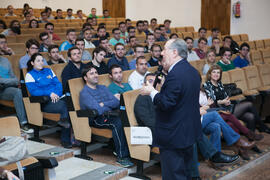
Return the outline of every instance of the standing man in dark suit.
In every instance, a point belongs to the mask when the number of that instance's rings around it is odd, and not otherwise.
[[[162,52],[163,58],[162,62],[163,68],[169,72],[162,87],[160,93],[152,86],[148,84],[142,88],[141,93],[145,95],[150,95],[156,107],[156,123],[154,140],[153,145],[160,148],[162,175],[162,180],[182,180],[191,179],[189,171],[192,159],[193,145],[198,138],[202,135],[200,118],[199,105],[200,80],[198,72],[186,61],[187,53],[187,47],[185,41],[178,39],[167,41]]]

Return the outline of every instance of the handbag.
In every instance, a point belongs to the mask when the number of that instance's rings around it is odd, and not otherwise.
[[[242,90],[239,88],[236,87],[238,86],[234,83],[230,83],[226,84],[223,84],[224,88],[224,89],[228,95],[229,97],[234,96],[241,94],[242,94]]]
[[[3,136],[3,137],[0,144],[0,166],[5,166],[5,165],[19,161],[27,157],[28,155],[27,147],[26,146],[26,142],[23,137],[11,136]]]

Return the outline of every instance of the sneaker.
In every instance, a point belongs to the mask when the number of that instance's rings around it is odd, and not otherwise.
[[[31,127],[30,129],[28,125],[22,125],[20,129],[22,130],[20,131],[24,131],[22,132],[29,134],[34,133],[34,131]]]
[[[66,120],[60,120],[59,122],[58,120],[58,125],[59,125],[65,128],[70,128],[70,123]]]
[[[118,158],[117,160],[117,164],[121,165],[122,167],[126,168],[130,167],[134,165],[130,160],[130,158]]]

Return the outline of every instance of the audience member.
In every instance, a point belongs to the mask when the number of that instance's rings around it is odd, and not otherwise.
[[[124,70],[130,70],[130,68],[127,60],[125,56],[125,48],[123,44],[122,43],[118,43],[114,46],[115,54],[113,57],[109,59],[108,63],[107,64],[109,69],[113,64],[118,64],[122,69],[122,70],[126,71]]]
[[[62,14],[62,10],[61,9],[57,9],[56,12],[55,20],[56,19],[64,19],[63,15]]]
[[[109,58],[113,56],[114,54],[113,50],[112,49],[110,44],[109,43],[108,39],[105,37],[101,37],[99,41],[100,41],[99,44],[99,46],[104,48],[106,50],[106,54],[105,58]]]
[[[29,12],[25,12],[24,15],[24,20],[20,23],[23,24],[29,24],[31,19],[31,16]]]
[[[143,21],[144,25],[143,28],[146,35],[148,35],[150,33],[149,28],[149,24],[147,20],[145,20]]]
[[[161,38],[164,39],[168,40],[168,34],[166,33],[166,29],[164,25],[159,25],[159,27],[161,31]]]
[[[83,31],[83,36],[85,44],[85,48],[88,48],[86,49],[91,48],[95,48],[95,46],[92,42],[91,39],[92,41],[92,29],[88,28],[85,28]]]
[[[167,34],[171,34],[170,23],[171,25],[171,20],[167,19],[163,21],[165,22],[164,23],[165,29]]]
[[[233,60],[233,65],[234,63],[235,67],[239,67],[240,68],[248,66],[250,63],[250,53],[249,55],[250,46],[246,43],[242,43],[240,47],[240,51],[239,49],[240,54]]]
[[[114,28],[112,31],[114,37],[109,40],[109,43],[114,46],[118,43],[123,43],[121,44],[125,45],[125,41],[120,37],[120,29],[118,28]]]
[[[154,33],[154,31],[157,27],[157,19],[156,18],[152,18],[150,21],[150,27],[149,31],[152,33]]]
[[[214,50],[216,56],[220,56],[220,48],[221,50],[220,43],[220,39],[216,37],[213,37],[212,40],[212,44],[211,49]]]
[[[128,51],[126,53],[127,56],[135,54],[134,53],[134,48],[135,48],[137,44],[137,40],[135,36],[131,36],[129,39],[129,44],[128,42],[129,47]]]
[[[206,54],[206,63],[203,68],[202,73],[203,71],[203,75],[206,75],[211,66],[215,64],[216,56],[214,50],[210,49],[209,49]]]
[[[131,70],[134,69],[136,69],[136,59],[141,56],[144,56],[144,47],[142,45],[138,45],[134,48],[135,50],[134,55],[134,59],[129,62],[129,66]],[[150,67],[150,66],[147,62],[148,67]]]
[[[85,50],[85,43],[84,39],[80,38],[78,38],[77,40],[76,38],[75,45],[75,46],[79,48],[82,54],[81,60],[83,61],[87,61],[92,60],[92,57],[89,51],[87,50]]]
[[[141,56],[136,59],[136,70],[131,73],[128,79],[128,82],[132,89],[138,89],[142,87],[143,86],[144,78],[147,73],[150,73],[146,70],[148,70],[147,62],[144,56]]]
[[[39,39],[40,39],[42,43],[41,42],[39,52],[48,52],[48,48],[49,46],[54,44],[52,40],[47,32],[43,32],[39,34]]]
[[[158,42],[162,41],[166,41],[166,39],[162,36],[161,32],[162,33],[160,28],[158,26],[156,29],[155,27],[154,33],[155,41]]]
[[[75,18],[72,13],[73,13],[73,10],[70,8],[68,8],[67,11],[67,15],[65,19],[71,19],[69,20],[74,19],[75,19]]]
[[[46,23],[45,26],[45,31],[48,32],[48,33],[50,37],[50,39],[52,39],[54,41],[62,40],[61,39],[58,35],[54,33],[54,24],[52,23]]]
[[[40,46],[39,42],[35,39],[29,39],[28,41],[27,39],[25,46],[26,44],[26,54],[20,58],[19,63],[20,70],[21,69],[27,68],[27,64],[32,55],[38,52],[40,48]],[[44,65],[48,65],[46,59],[43,59],[43,63]]]
[[[232,54],[232,52],[230,48],[224,47],[221,52],[221,60],[218,61],[217,64],[218,65],[221,67],[222,71],[225,71],[223,72],[228,71],[234,69],[235,69],[235,65],[234,64],[231,60]]]
[[[127,28],[126,27],[126,23],[124,22],[120,22],[118,25],[120,32],[120,37],[126,39],[128,36]]]
[[[161,46],[157,44],[153,44],[151,48],[151,57],[148,61],[148,65],[149,63],[151,67],[153,66],[157,66],[159,65],[158,61],[162,60],[161,52],[162,50]]]
[[[54,16],[52,14],[52,9],[51,8],[46,6],[45,9],[45,11],[47,14],[48,19],[50,20],[54,19]]]
[[[169,37],[169,39],[175,39],[179,38],[178,34],[174,33],[172,33]]]
[[[4,17],[11,17],[11,16],[15,17],[18,15],[14,14],[14,9],[12,5],[8,5],[7,8],[8,13],[5,14]]]
[[[31,96],[47,96],[51,99],[47,102],[42,104],[41,108],[43,112],[54,113],[60,113],[60,121],[57,123],[62,126],[61,137],[61,143],[64,148],[71,148],[70,135],[71,130],[70,125],[70,121],[67,107],[65,101],[59,98],[63,95],[62,89],[63,91],[62,85],[53,71],[49,68],[44,68],[43,59],[42,55],[39,53],[34,53],[31,57],[27,64],[27,70],[28,72],[25,77],[25,82],[28,90]]]
[[[34,9],[31,7],[29,7],[28,12],[29,12],[31,16],[31,21],[33,19],[37,19],[34,15]]]
[[[198,56],[200,59],[204,59],[207,51],[207,39],[203,37],[201,37],[200,39],[199,37],[198,44],[198,48],[195,48],[195,51]]]
[[[150,33],[148,35],[147,33],[146,40],[146,45],[144,49],[144,52],[147,53],[151,51],[151,48],[152,46],[155,42],[155,38],[154,34]]]
[[[208,46],[210,46],[211,48],[212,44],[213,38],[218,38],[219,34],[219,32],[220,32],[218,28],[212,28],[211,32],[212,32],[211,36],[209,36],[207,40],[208,40]]]
[[[112,134],[114,142],[116,152],[117,156],[117,163],[124,167],[129,167],[134,165],[130,160],[128,147],[126,141],[126,139],[121,122],[121,119],[117,116],[106,116],[104,115],[106,111],[110,111],[119,108],[119,100],[110,92],[106,86],[98,84],[98,75],[97,70],[92,66],[88,66],[90,67],[85,68],[82,73],[82,77],[85,83],[84,87],[81,91],[79,96],[80,106],[82,110],[91,109],[97,110],[99,116],[94,119],[89,117],[89,125],[99,128],[107,128],[112,129]]]
[[[109,10],[105,9],[104,11],[103,9],[103,18],[102,16],[103,20],[105,18],[111,18],[109,14]]]
[[[21,29],[20,22],[17,20],[12,20],[10,23],[9,28],[0,33],[6,36],[14,36],[22,34],[21,33],[21,31],[20,27]]]
[[[77,19],[80,19],[83,20],[87,18],[83,16],[82,10],[77,10],[77,14],[76,12],[77,16]]]
[[[75,29],[68,29],[66,32],[66,38],[67,40],[63,42],[60,46],[60,51],[65,51],[74,46],[76,38],[77,38]]]
[[[131,20],[130,19],[126,19],[125,21],[126,25],[127,28],[131,26],[132,26]]]
[[[48,65],[63,63],[66,63],[67,62],[63,56],[63,55],[59,53],[59,46],[57,45],[50,45],[48,48],[48,57],[49,55]]]
[[[195,51],[191,50],[193,49],[193,38],[189,37],[187,37],[184,39],[187,45],[188,54],[187,59],[188,61],[192,61],[199,60],[200,58]]]
[[[49,21],[48,22],[48,17],[47,12],[43,11],[39,14],[41,14],[41,17],[39,23],[48,23]]]
[[[136,26],[137,31],[136,32],[136,36],[145,36],[146,35],[144,31],[144,22],[142,20],[138,20],[140,21],[137,21]]]
[[[7,25],[6,25],[5,21],[4,21],[0,19],[0,28],[1,30],[6,29],[7,29]]]
[[[104,58],[106,54],[106,50],[105,49],[101,47],[97,47],[93,52],[93,60],[89,63],[96,68],[99,75],[109,73],[108,68],[105,62],[104,63]]]
[[[124,92],[132,90],[131,86],[127,83],[124,83],[122,82],[123,78],[123,73],[122,69],[119,65],[115,64],[111,66],[109,72],[109,77],[111,78],[112,82],[108,87],[108,88],[113,95],[119,100],[120,100],[120,94],[124,93]]]
[[[92,8],[91,11],[91,15],[90,13],[88,17],[93,18],[97,18],[96,13],[96,8]]]
[[[198,39],[194,39],[194,40],[193,44],[194,48],[198,48],[198,42],[199,44],[198,40],[201,38],[206,38],[207,33],[207,29],[203,27],[201,27],[200,29],[199,27],[198,33],[198,37],[199,35]],[[207,42],[206,40],[206,44],[207,46]]]
[[[0,75],[0,99],[2,100],[6,100],[13,101],[14,105],[21,129],[23,132],[28,133],[33,133],[33,129],[30,129],[27,125],[28,120],[27,119],[25,110],[23,100],[21,89],[18,88],[19,82],[12,69],[12,67],[10,63],[7,58],[0,56],[0,70],[1,68]]]
[[[39,28],[39,23],[36,19],[32,19],[31,21],[30,19],[29,26],[27,27],[32,28]]]
[[[136,34],[136,28],[132,26],[129,26],[127,29],[128,35],[126,39],[125,39],[127,44],[128,42],[129,44],[129,39],[131,36],[135,36]]]
[[[6,35],[0,34],[0,55],[7,55],[11,56],[9,55],[14,55],[15,53],[12,49],[8,47],[7,42],[7,38],[4,36]]]
[[[69,92],[68,81],[69,80],[75,78],[81,77],[82,69],[87,66],[86,64],[82,63],[81,58],[82,55],[80,50],[77,46],[70,48],[67,53],[69,60],[68,64],[67,64],[63,70],[61,75],[64,92]]]
[[[233,40],[231,36],[225,36],[223,39],[223,47],[221,47],[220,51],[222,51],[222,49],[226,47],[231,49],[232,53],[233,54],[234,54],[238,53],[239,49],[239,45],[234,41]]]

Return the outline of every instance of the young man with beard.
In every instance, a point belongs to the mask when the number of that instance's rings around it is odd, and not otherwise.
[[[108,87],[108,88],[113,95],[119,100],[120,100],[120,94],[133,89],[132,88],[128,83],[122,83],[123,77],[122,69],[119,65],[115,64],[111,66],[109,72],[109,76],[112,80],[112,82]]]
[[[161,53],[162,49],[160,45],[156,44],[154,44],[153,46],[152,44],[151,51],[151,57],[148,61],[148,62],[152,68],[152,66],[158,66],[158,64],[159,66],[158,61],[162,59]]]
[[[63,63],[67,62],[64,58],[62,54],[59,53],[59,46],[57,45],[52,45],[50,46],[49,46],[48,50],[48,54],[49,58],[48,65]]]
[[[15,54],[13,50],[7,46],[7,40],[5,36],[6,35],[0,34],[0,55],[13,55]]]
[[[138,45],[135,47],[134,58],[134,59],[129,62],[129,65],[130,69],[136,69],[136,61],[138,57],[143,56],[144,56],[144,47],[142,45]],[[150,67],[150,66],[147,62],[147,66]]]
[[[109,43],[108,39],[105,37],[101,37],[99,41],[99,46],[105,49],[106,50],[106,54],[105,58],[109,58],[113,57],[114,53],[113,49],[112,49],[110,44]]]
[[[130,68],[127,60],[125,56],[125,48],[123,44],[122,43],[118,43],[114,46],[115,50],[115,55],[109,60],[107,66],[108,64],[108,68],[109,68],[114,64],[118,64],[124,71],[126,70],[130,70]]]
[[[39,37],[42,42],[40,46],[39,52],[48,52],[48,47],[51,45],[53,45],[52,39],[50,38],[48,33],[47,32],[44,32],[40,33]]]
[[[60,51],[67,51],[67,50],[75,45],[75,41],[77,37],[75,29],[68,29],[66,33],[66,36],[67,40],[63,42],[60,46]]]
[[[83,61],[87,61],[92,60],[92,57],[89,51],[87,50],[85,50],[85,43],[84,39],[80,38],[78,38],[77,40],[76,38],[75,45],[75,46],[79,48],[81,50],[82,56],[81,60]]]
[[[188,54],[187,59],[188,61],[192,61],[199,60],[200,58],[195,51],[191,50],[193,49],[193,38],[189,37],[187,37],[184,39],[187,45],[187,52]]]
[[[87,28],[83,30],[83,35],[85,44],[85,48],[88,48],[86,49],[91,48],[95,48],[95,46],[92,42],[92,29],[88,28]]]
[[[61,39],[58,35],[54,33],[54,24],[49,22],[50,23],[46,23],[45,26],[45,33],[46,31],[49,35],[51,40],[52,39],[54,41],[62,40]]]

